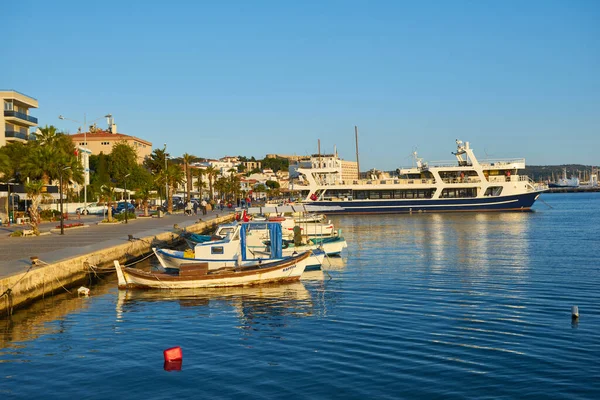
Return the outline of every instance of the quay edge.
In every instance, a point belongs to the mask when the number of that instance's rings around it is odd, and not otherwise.
[[[89,280],[90,269],[89,265],[103,266],[112,265],[115,259],[122,263],[126,263],[152,252],[151,248],[159,243],[170,244],[178,240],[178,235],[173,232],[164,232],[157,235],[137,238],[131,241],[53,263],[30,268],[25,272],[0,279],[0,295],[4,294],[0,299],[0,315],[10,314],[15,309],[23,307],[45,296],[50,296],[54,293],[59,293]],[[233,220],[234,216],[230,214],[188,226],[186,230],[190,232],[201,233],[214,229],[218,225]]]

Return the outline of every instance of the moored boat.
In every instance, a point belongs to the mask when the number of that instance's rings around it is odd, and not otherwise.
[[[467,211],[503,211],[514,210],[525,211],[529,210],[542,192],[548,190],[547,185],[533,182],[527,175],[519,175],[518,171],[525,168],[525,159],[478,160],[468,142],[457,140],[456,163],[440,163],[436,165],[424,162],[414,154],[416,166],[404,169],[398,169],[395,174],[374,173],[368,179],[342,180],[341,170],[334,168],[297,168],[301,178],[295,189],[303,193],[305,203],[309,205],[339,207],[327,214],[357,214]]]
[[[258,261],[263,262],[277,261],[291,256],[293,254],[283,255],[282,226],[276,222],[243,222],[223,225],[217,232],[226,231],[226,235],[224,239],[195,244],[194,250],[187,250],[183,251],[170,249],[153,248],[154,253],[158,259],[162,267],[166,269],[178,269],[183,266],[206,262],[210,271],[226,267],[245,267],[253,265]],[[323,251],[313,250],[305,262],[305,267],[319,267],[323,262],[325,255]],[[261,242],[266,239],[277,245],[270,247],[268,252],[265,251],[266,245]]]
[[[227,267],[209,271],[207,263],[199,263],[183,266],[177,273],[149,272],[121,266],[119,262],[115,259],[114,264],[117,271],[119,289],[135,288],[146,289],[193,289],[219,287],[244,286],[275,282],[285,282],[298,280],[304,271],[305,267],[304,261],[310,257],[310,252],[306,252],[296,256],[272,262],[261,263],[257,261],[252,265],[237,267]]]

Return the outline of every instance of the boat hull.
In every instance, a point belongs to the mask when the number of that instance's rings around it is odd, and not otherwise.
[[[304,261],[311,255],[307,252],[292,258],[262,265],[257,263],[253,266],[227,271],[209,272],[204,275],[190,277],[161,273],[154,273],[142,271],[132,268],[121,267],[119,263],[115,261],[117,272],[119,289],[137,288],[142,289],[161,289],[165,290],[211,288],[219,287],[247,286],[267,283],[297,281],[305,270]]]
[[[154,253],[162,267],[167,270],[178,270],[183,266],[201,263],[206,263],[209,270],[215,270],[220,268],[237,267],[239,263],[239,259],[202,259],[185,257],[183,251],[153,248]],[[315,251],[310,253],[309,256],[301,261],[304,268],[316,268],[321,266],[324,260],[325,254],[324,252]],[[241,267],[248,267],[258,263],[269,264],[275,262],[284,261],[287,259],[270,259],[268,254],[257,254],[255,258],[241,261]],[[288,258],[293,257],[292,253],[284,256]],[[261,255],[265,256],[261,260]],[[306,248],[304,251],[310,250]]]
[[[480,211],[529,211],[541,192],[530,192],[526,193],[507,196],[489,197],[478,198],[426,199],[396,200],[365,200],[343,201],[315,201],[308,203],[317,206],[336,206],[341,209],[328,212],[328,214],[372,214],[395,213],[432,212],[457,212]]]

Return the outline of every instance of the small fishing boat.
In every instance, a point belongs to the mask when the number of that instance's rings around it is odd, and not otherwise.
[[[237,267],[226,267],[213,270],[209,270],[208,263],[199,263],[183,266],[175,273],[159,272],[149,272],[133,268],[122,267],[116,259],[114,263],[117,272],[119,289],[137,288],[142,289],[161,289],[165,290],[178,289],[191,289],[255,285],[264,283],[297,281],[305,270],[305,261],[311,256],[309,251],[296,256],[272,262],[255,261],[253,265]]]
[[[254,265],[258,259],[262,262],[282,260],[293,254],[283,255],[282,226],[276,222],[242,222],[221,227],[228,232],[224,239],[195,244],[194,250],[177,250],[153,248],[155,254],[164,269],[178,269],[186,265],[201,263],[207,263],[209,271],[225,267],[244,267]],[[316,248],[311,253],[309,258],[305,262],[305,267],[321,267],[326,253]],[[265,252],[266,246],[262,240],[269,240],[277,245],[270,247],[269,252]]]

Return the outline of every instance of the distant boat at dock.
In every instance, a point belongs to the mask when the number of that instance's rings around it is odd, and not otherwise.
[[[567,178],[567,175],[566,168],[563,168],[563,177],[554,182],[549,182],[548,184],[549,188],[560,188],[564,189],[571,188],[576,188],[580,186],[580,182],[578,178],[574,176],[570,177],[572,178]]]

